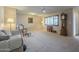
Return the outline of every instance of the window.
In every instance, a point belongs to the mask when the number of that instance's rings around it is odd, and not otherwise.
[[[55,16],[53,16],[45,17],[45,20],[44,21],[45,25],[53,25],[58,26],[59,24],[59,16],[57,15]]]

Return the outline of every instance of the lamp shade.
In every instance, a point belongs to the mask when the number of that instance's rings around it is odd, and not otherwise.
[[[4,23],[1,23],[0,26],[0,30],[3,29],[4,29]]]
[[[9,23],[14,23],[14,19],[12,18],[8,18],[7,21]]]

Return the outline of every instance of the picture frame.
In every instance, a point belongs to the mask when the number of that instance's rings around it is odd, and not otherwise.
[[[28,23],[33,23],[33,18],[32,17],[28,17]]]

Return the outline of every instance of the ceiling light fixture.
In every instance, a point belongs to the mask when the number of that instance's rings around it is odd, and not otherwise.
[[[46,11],[44,7],[42,10],[43,13],[46,13]]]
[[[33,12],[27,14],[33,15],[36,15],[36,13],[31,13]]]
[[[46,13],[46,10],[44,9],[41,11],[44,13]]]

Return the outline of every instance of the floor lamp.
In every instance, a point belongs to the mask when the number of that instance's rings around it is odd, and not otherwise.
[[[14,23],[14,19],[12,18],[8,18],[7,20],[7,24],[8,22],[10,25],[9,29],[11,33],[12,28],[11,30],[11,27],[12,23]]]

